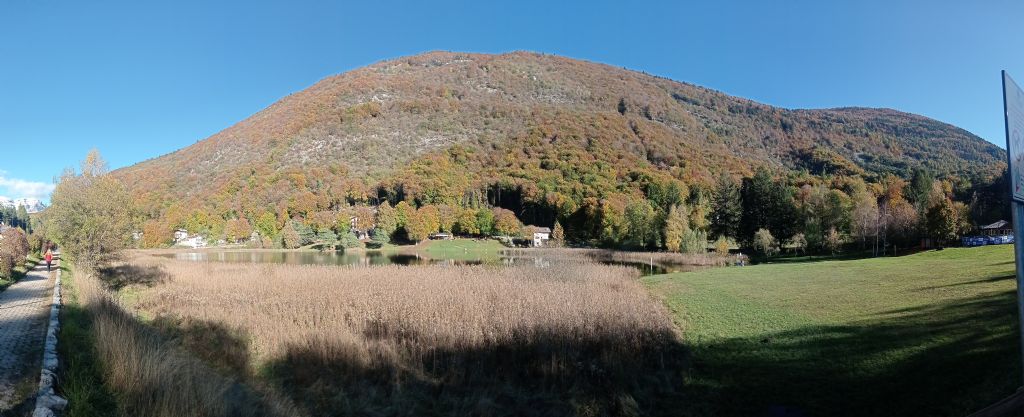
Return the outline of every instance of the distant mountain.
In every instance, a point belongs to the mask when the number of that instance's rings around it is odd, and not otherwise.
[[[45,209],[46,207],[40,200],[33,198],[24,198],[12,199],[5,197],[0,197],[0,207],[11,208],[15,209],[19,206],[24,206],[29,213],[36,213]]]
[[[675,178],[688,183],[710,183],[721,171],[745,175],[761,164],[781,170],[806,170],[813,174],[878,176],[887,173],[907,176],[914,167],[927,167],[938,175],[974,179],[994,177],[1005,169],[1005,151],[962,129],[925,117],[888,109],[852,108],[790,111],[697,86],[607,65],[542,54],[519,52],[498,55],[434,52],[382,62],[325,79],[192,146],[114,172],[130,186],[151,217],[203,207],[212,214],[253,216],[268,207],[276,213],[325,209],[343,201],[386,198],[432,202],[483,198],[497,186],[520,189],[521,199],[573,209],[588,199],[629,191],[645,177]]]

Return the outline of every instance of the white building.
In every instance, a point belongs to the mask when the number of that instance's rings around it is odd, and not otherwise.
[[[177,229],[174,233],[174,239],[175,243],[177,243],[184,240],[188,238],[188,234],[187,230],[183,229]]]
[[[198,248],[207,246],[207,243],[204,237],[200,235],[191,235],[184,229],[179,229],[174,232],[174,241],[176,246],[182,246],[194,248]]]
[[[546,241],[550,239],[551,229],[546,227],[538,227],[533,229],[533,237],[532,241],[534,247],[540,247],[544,245]]]

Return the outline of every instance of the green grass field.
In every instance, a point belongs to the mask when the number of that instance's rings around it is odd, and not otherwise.
[[[500,258],[499,252],[505,248],[501,243],[495,240],[455,239],[451,240],[442,240],[430,241],[423,243],[422,251],[428,256],[433,258],[442,259],[464,260],[473,261],[477,260],[484,261],[493,261]]]
[[[902,257],[778,264],[723,268],[648,277],[643,281],[668,304],[690,350],[688,377],[691,408],[685,415],[788,415],[839,416],[843,415],[964,416],[1014,392],[1021,383],[1012,244],[979,248],[932,251]]]

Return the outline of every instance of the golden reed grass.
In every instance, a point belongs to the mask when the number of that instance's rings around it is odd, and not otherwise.
[[[620,415],[668,413],[677,397],[671,395],[681,382],[678,335],[663,306],[651,297],[637,280],[636,269],[587,263],[558,265],[553,267],[415,266],[350,267],[186,262],[140,255],[130,262],[139,275],[166,277],[142,292],[135,306],[210,364],[268,383],[312,415]],[[238,366],[238,346],[242,346],[249,363]],[[273,403],[284,410],[283,400]],[[109,334],[114,339],[131,336]]]
[[[165,339],[126,312],[107,289],[93,275],[81,274],[76,283],[79,299],[91,317],[95,349],[102,368],[104,382],[116,393],[119,407],[123,415],[142,415],[158,417],[187,416],[283,416],[298,415],[299,411],[286,400],[268,392],[258,392],[234,379],[215,371],[202,362],[166,343]]]

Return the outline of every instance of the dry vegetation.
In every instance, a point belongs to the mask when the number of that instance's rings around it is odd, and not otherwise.
[[[194,263],[142,256],[106,275],[121,275],[110,282],[121,287],[124,276],[138,276],[151,287],[142,291],[133,305],[160,329],[206,363],[257,386],[268,386],[313,415],[667,415],[678,405],[682,376],[678,335],[663,306],[647,294],[631,268],[587,264],[540,269],[529,267],[337,267]],[[177,374],[189,369],[134,369],[127,365],[115,374],[165,376],[167,384],[183,385]],[[203,387],[210,381],[196,381],[195,389],[213,398],[226,392],[224,386]],[[101,326],[100,340],[132,340],[138,333],[111,333]],[[139,357],[139,364],[157,359]]]
[[[186,354],[151,327],[141,323],[132,315],[126,312],[107,287],[93,276],[86,275],[76,280],[77,296],[81,305],[91,316],[95,354],[102,365],[102,377],[107,387],[114,392],[123,415],[142,415],[158,417],[187,416],[278,416],[297,415],[297,411],[287,400],[278,398],[267,390],[256,390],[231,377],[214,370],[198,359]]]

